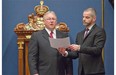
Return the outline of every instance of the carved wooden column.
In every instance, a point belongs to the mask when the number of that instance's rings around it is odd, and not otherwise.
[[[30,30],[32,31],[20,30],[15,30],[16,35],[17,33],[18,38],[17,38],[18,52],[18,75],[30,75],[30,73],[28,65],[28,46],[29,40],[31,36],[32,33],[36,31]]]
[[[30,73],[28,63],[28,46],[29,40],[27,40],[29,39],[25,40],[25,75],[30,75]]]
[[[19,39],[18,38],[18,43],[17,41],[18,47],[18,68],[19,66],[18,70],[18,74],[21,75],[25,75],[23,74],[24,72],[24,67],[23,69],[24,65],[24,60],[23,56],[24,56],[23,52],[24,48],[24,41]]]

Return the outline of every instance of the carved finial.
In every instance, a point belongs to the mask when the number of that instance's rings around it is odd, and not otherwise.
[[[35,6],[35,8],[34,9],[37,15],[37,16],[41,17],[49,10],[48,6],[44,5],[44,0],[40,0],[40,5]]]
[[[43,6],[44,2],[45,1],[41,0],[40,3],[41,6]]]

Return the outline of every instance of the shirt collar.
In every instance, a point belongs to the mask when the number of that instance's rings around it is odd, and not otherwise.
[[[45,29],[48,33],[49,34],[52,32],[48,29],[46,27]],[[56,29],[54,29],[53,32],[53,34],[57,35],[56,34]]]
[[[89,32],[95,24],[91,25],[88,29],[89,29]]]

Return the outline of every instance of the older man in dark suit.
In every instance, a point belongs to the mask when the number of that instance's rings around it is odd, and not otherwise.
[[[29,43],[29,67],[31,75],[73,75],[72,72],[72,60],[68,58],[64,58],[57,50],[58,49],[53,48],[50,46],[49,37],[54,38],[63,38],[68,36],[68,35],[59,31],[55,29],[55,25],[57,24],[57,19],[56,15],[53,11],[49,11],[43,16],[45,25],[45,29],[37,32],[33,33]]]
[[[76,44],[74,44],[70,45],[69,49],[73,50],[71,52],[67,51],[66,52],[64,48],[59,48],[59,52],[66,57],[77,58],[78,56],[79,60],[79,66],[78,73],[79,71],[78,75],[105,75],[104,64],[102,57],[102,50],[104,46],[106,39],[106,35],[104,29],[98,27],[95,22],[96,22],[96,12],[94,8],[90,8],[86,9],[83,13],[83,24],[85,27],[85,29],[77,34],[76,40]]]

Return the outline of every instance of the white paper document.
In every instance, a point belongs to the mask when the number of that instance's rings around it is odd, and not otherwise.
[[[61,48],[59,47],[67,48],[70,44],[70,38],[68,37],[64,38],[59,38],[55,39],[53,38],[49,38],[50,43],[51,47],[56,48]]]

